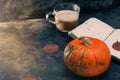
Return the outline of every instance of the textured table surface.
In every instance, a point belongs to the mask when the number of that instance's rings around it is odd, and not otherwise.
[[[120,62],[112,59],[109,69],[104,73],[103,74],[96,77],[90,78],[84,78],[76,75],[68,70],[65,66],[63,60],[63,51],[68,42],[72,40],[67,34],[68,33],[63,33],[57,30],[55,26],[55,25],[52,24],[47,22],[45,19],[35,19],[37,20],[26,21],[6,22],[1,22],[0,25],[0,80],[21,80],[22,78],[26,78],[33,77],[37,79],[38,80],[120,80]],[[120,19],[120,6],[116,6],[116,7],[106,10],[98,11],[92,12],[94,11],[87,12],[83,12],[81,11],[79,23],[80,24],[86,20],[91,17],[95,17],[107,23],[115,28],[120,28],[120,23],[119,25]],[[50,51],[44,48],[49,45],[56,45],[51,49],[55,49],[54,50],[50,52]],[[57,50],[56,48],[57,46]]]
[[[63,51],[67,43],[72,40],[66,33],[59,32],[55,27],[54,25],[50,24],[45,20],[39,20],[35,21],[28,21],[20,22],[2,23],[0,27],[0,42],[1,40],[0,47],[0,80],[20,80],[21,78],[28,77],[34,77],[38,79],[39,80],[78,80],[82,79],[87,80],[91,80],[91,78],[83,78],[76,75],[68,70],[65,66],[63,60]],[[119,62],[113,61],[112,61],[110,66],[108,70],[103,74],[99,76],[92,78],[92,80],[105,80],[107,79],[112,80],[114,79],[119,80],[120,78],[119,73],[120,75],[120,66]],[[51,44],[53,44],[58,46],[59,50],[55,52],[51,53],[47,52],[44,48],[46,46]]]

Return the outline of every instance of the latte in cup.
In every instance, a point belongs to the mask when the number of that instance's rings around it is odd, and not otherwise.
[[[55,13],[56,14],[55,17],[55,21],[56,27],[60,30],[65,32],[69,31],[73,29],[77,26],[78,22],[79,15],[78,12],[77,12],[70,10],[62,10]]]

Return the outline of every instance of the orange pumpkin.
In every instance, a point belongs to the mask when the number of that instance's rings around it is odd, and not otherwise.
[[[78,75],[85,77],[92,77],[97,76],[101,74],[107,70],[110,64],[111,58],[110,50],[109,49],[106,44],[102,41],[101,40],[89,37],[80,37],[82,38],[77,38],[71,41],[66,47],[64,51],[64,60],[65,64],[68,68],[68,69],[72,71]]]

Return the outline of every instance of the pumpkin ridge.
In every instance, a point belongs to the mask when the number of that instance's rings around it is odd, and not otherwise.
[[[66,62],[69,62],[69,58],[70,59],[72,55],[72,50],[66,58]]]
[[[104,66],[104,63],[97,61],[97,58],[95,54],[96,54],[98,53],[94,52],[94,50],[92,50],[95,57],[96,63],[96,70],[98,66],[97,65],[99,64],[103,66]],[[101,51],[102,47],[99,45],[97,45]],[[99,44],[101,44],[100,42]],[[95,44],[95,43],[94,42],[94,44]]]
[[[68,61],[68,57],[69,57],[72,51],[73,45],[72,47],[69,43],[64,52],[64,59],[66,57],[65,61]],[[67,50],[66,51],[66,49],[67,49]]]
[[[91,51],[93,52],[96,63],[96,68],[97,70],[97,66],[99,62],[97,60],[96,54],[98,53],[94,52],[94,50]],[[99,48],[100,50],[101,46],[99,45],[97,45]],[[96,44],[94,41],[93,45]],[[98,41],[97,42],[98,44]],[[100,44],[100,43],[99,42],[99,44]]]
[[[70,53],[68,54],[67,54],[66,58],[66,62],[69,61],[70,56],[71,57],[73,50],[77,49],[78,48],[72,45],[68,44],[68,47],[66,51],[64,52],[66,53]]]
[[[107,47],[107,45],[105,44],[106,49]],[[108,57],[106,53],[105,56],[107,56]],[[108,50],[109,50],[109,49],[108,48]],[[108,53],[109,53],[109,52],[108,51]],[[110,56],[110,58],[111,58],[111,57]]]
[[[73,58],[72,56],[70,60],[72,60],[71,63],[72,61],[72,65],[70,66],[74,66],[73,69],[74,70],[77,72],[78,70],[77,69],[79,68],[75,68],[79,66],[78,65],[76,61],[77,57],[78,56],[73,56]],[[74,51],[72,54],[74,55]],[[78,54],[80,53],[76,53],[76,55]]]
[[[80,73],[78,72],[82,70],[80,70],[81,66],[80,68],[78,67],[82,65],[81,64],[82,58],[80,58],[80,63],[76,65],[78,65],[77,72],[78,73]],[[78,51],[82,49],[83,48],[85,47],[81,47],[77,49],[79,50]],[[84,53],[82,53],[82,56],[84,56]],[[81,54],[80,51],[79,54]],[[84,52],[85,52],[85,51],[84,50]],[[76,55],[76,57],[77,57],[77,56]]]
[[[84,58],[86,51],[86,50],[82,53],[82,57],[80,59],[80,71],[82,72],[83,71],[82,66],[83,62],[82,64],[83,57]]]
[[[101,64],[99,65],[104,66],[104,63],[98,62],[97,61],[96,65]],[[100,50],[103,50],[103,46],[102,48],[99,44],[98,46]],[[107,54],[103,55],[106,57],[107,57]],[[98,43],[102,45],[104,44],[100,43]],[[106,43],[105,45],[107,46]],[[97,59],[97,58],[96,57],[96,59]]]
[[[93,51],[92,50],[96,63],[96,70],[97,68],[97,59],[95,54],[97,54]]]
[[[97,64],[101,65],[101,66],[104,66],[107,65],[105,63],[99,62]],[[105,57],[108,57],[107,53],[106,54],[104,54]],[[105,46],[104,48],[107,48],[107,45],[106,44],[104,44]],[[103,47],[101,48],[101,46],[99,45],[100,48],[102,49]],[[103,45],[103,43],[101,43],[101,45]],[[108,48],[107,50],[109,50]],[[111,56],[109,56],[111,58]],[[109,51],[108,51],[109,54]],[[100,43],[99,43],[100,44]]]

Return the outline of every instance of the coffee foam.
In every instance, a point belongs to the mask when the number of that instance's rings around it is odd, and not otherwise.
[[[61,21],[66,21],[64,22],[70,21],[74,21],[78,19],[78,13],[74,11],[68,10],[63,10],[56,13],[56,18],[60,20]]]

